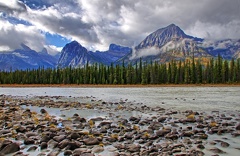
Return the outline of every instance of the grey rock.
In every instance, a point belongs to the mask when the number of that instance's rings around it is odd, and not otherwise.
[[[104,151],[104,148],[101,146],[94,146],[92,150],[93,153],[99,153]]]

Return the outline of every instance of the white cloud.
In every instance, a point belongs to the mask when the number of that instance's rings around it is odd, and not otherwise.
[[[1,51],[6,52],[11,50],[11,48],[9,46],[5,45],[0,45],[0,53]]]
[[[42,6],[46,3],[45,7],[41,7],[41,9],[32,9],[21,2],[16,0],[8,0],[5,2],[0,2],[0,11],[4,12],[17,18],[20,18],[32,24],[36,33],[36,30],[40,30],[54,34],[58,34],[64,37],[76,40],[89,49],[93,50],[96,49],[106,50],[110,43],[114,43],[129,46],[133,46],[137,44],[153,31],[166,26],[172,23],[174,23],[191,35],[199,37],[220,38],[239,38],[240,34],[239,30],[240,24],[240,18],[239,14],[240,0],[234,0],[229,1],[223,0],[201,0],[183,0],[179,1],[173,0],[153,0],[149,1],[143,0],[90,0],[75,0],[62,1],[60,0],[38,1]],[[30,39],[24,38],[19,40],[30,42],[29,40],[34,38],[28,38]],[[29,0],[28,2],[35,2],[37,0]],[[38,32],[40,35],[36,36],[43,36]]]
[[[43,46],[45,47],[50,55],[55,55],[60,52],[61,52],[61,51],[63,47],[58,47],[54,45],[47,45]]]
[[[130,60],[135,59],[136,59],[147,56],[155,56],[161,53],[161,49],[160,49],[157,47],[149,47],[151,48],[147,48],[141,49],[136,52],[135,48],[132,53],[132,55],[130,59]]]
[[[204,23],[200,21],[198,21],[190,28],[186,32],[192,35],[207,39],[229,39],[227,38],[235,39],[239,39],[240,37],[240,20],[233,20],[228,23],[222,24],[218,23],[216,24],[208,23]]]
[[[5,20],[1,20],[0,18],[0,46],[2,47],[1,50],[13,50],[21,47],[19,46],[23,43],[30,47],[34,50],[39,51],[41,50],[44,44],[45,39],[44,37],[35,26],[28,26],[21,24],[17,24],[15,25]],[[2,48],[5,47],[4,49]]]

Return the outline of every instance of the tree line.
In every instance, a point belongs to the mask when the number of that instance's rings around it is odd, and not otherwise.
[[[205,62],[200,58],[193,58],[182,61],[173,60],[167,63],[162,63],[150,61],[151,62],[144,62],[141,58],[136,63],[132,64],[131,62],[127,64],[123,63],[119,65],[112,64],[108,66],[101,64],[97,64],[89,65],[88,63],[82,68],[75,68],[69,67],[65,68],[45,69],[41,67],[37,69],[27,70],[3,71],[0,72],[0,84],[201,84],[240,83],[240,59],[224,60],[219,55],[216,59],[212,58]]]

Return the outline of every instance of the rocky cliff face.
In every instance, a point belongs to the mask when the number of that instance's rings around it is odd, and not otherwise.
[[[62,50],[61,53],[61,55],[58,62],[58,66],[62,68],[71,66],[72,67],[81,67],[88,63],[91,63],[96,62],[88,52],[86,48],[80,45],[77,41],[74,41],[66,45],[65,46]]]
[[[109,65],[114,62],[121,58],[127,54],[131,51],[131,48],[119,46],[120,45],[111,44],[108,51],[102,52],[99,51],[95,52],[87,51],[87,49],[79,44],[78,42],[74,41],[65,46],[62,51],[61,54],[60,58],[58,62],[58,66],[61,67],[69,67],[67,66],[76,67],[82,67],[87,64],[87,61],[90,65],[96,63],[101,63],[107,65]]]
[[[169,42],[172,41],[176,41],[184,39],[192,39],[197,41],[202,39],[195,38],[191,36],[187,35],[177,26],[173,24],[170,25],[164,28],[159,29],[156,31],[147,36],[136,48],[137,50],[139,49],[151,47],[156,47],[160,48],[165,45]]]

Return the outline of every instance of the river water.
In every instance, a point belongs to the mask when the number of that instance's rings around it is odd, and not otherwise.
[[[114,101],[125,100],[138,103],[142,103],[148,106],[160,106],[164,108],[173,108],[178,110],[182,110],[189,109],[201,111],[210,111],[215,110],[232,111],[230,110],[240,111],[240,87],[157,87],[129,88],[76,88],[42,87],[38,88],[34,87],[32,88],[0,88],[0,94],[3,94],[15,96],[57,96],[88,97],[92,96],[102,100],[114,102]]]

